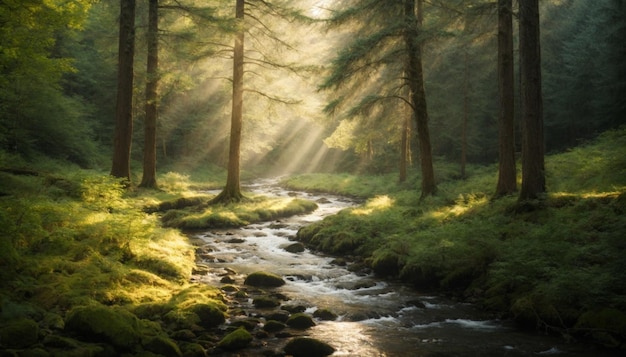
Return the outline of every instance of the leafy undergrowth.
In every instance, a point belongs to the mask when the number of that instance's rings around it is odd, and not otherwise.
[[[82,343],[91,340],[107,341],[120,352],[129,348],[164,353],[145,337],[159,339],[163,348],[177,349],[167,335],[178,330],[201,325],[207,310],[223,319],[225,308],[220,290],[207,286],[190,283],[191,271],[195,265],[194,246],[178,230],[161,227],[158,216],[142,212],[145,202],[159,199],[124,189],[120,181],[103,174],[73,169],[68,171],[58,170],[53,174],[33,171],[26,174],[0,172],[0,349],[21,350],[36,343],[42,335],[48,349],[62,355],[97,355],[102,347]],[[41,328],[32,341],[22,331],[33,326]],[[110,326],[91,326],[90,321],[110,321]],[[130,339],[117,338],[118,331],[128,331]],[[76,334],[89,334],[74,341]],[[142,338],[141,343],[133,339],[135,335]],[[135,342],[127,347],[123,341]]]
[[[556,331],[575,338],[592,338],[608,346],[625,348],[626,332],[626,186],[626,129],[605,133],[594,143],[546,158],[548,193],[544,199],[530,202],[518,202],[516,196],[492,200],[490,196],[495,189],[496,172],[494,167],[470,168],[468,180],[460,181],[445,179],[439,182],[439,195],[420,201],[417,190],[406,190],[401,187],[389,188],[387,193],[376,192],[360,207],[345,210],[316,224],[301,229],[297,237],[316,249],[339,255],[358,254],[379,275],[397,277],[425,288],[435,288],[459,294],[507,317],[512,317],[525,326]],[[353,177],[356,187],[339,188],[329,175],[323,176],[301,176],[289,181],[291,188],[314,188],[321,191],[328,182],[330,192],[352,194],[363,191],[361,187],[369,179]],[[346,175],[341,175],[337,181],[346,182]]]

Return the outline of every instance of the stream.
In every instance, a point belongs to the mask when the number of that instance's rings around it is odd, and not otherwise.
[[[289,299],[283,305],[302,306],[306,313],[312,314],[318,309],[328,309],[339,316],[335,321],[315,320],[316,326],[296,334],[309,336],[328,343],[336,349],[334,356],[583,356],[613,356],[610,352],[579,344],[569,344],[559,337],[521,331],[510,321],[499,320],[469,304],[456,302],[441,296],[423,293],[406,284],[380,279],[369,274],[350,272],[347,267],[335,263],[335,258],[316,254],[308,250],[298,253],[289,253],[284,248],[295,242],[290,240],[300,228],[357,203],[347,198],[324,194],[287,191],[277,186],[274,180],[259,180],[244,189],[249,192],[278,196],[297,196],[318,202],[319,208],[312,213],[265,223],[254,224],[238,229],[211,230],[189,234],[194,238],[200,238],[212,252],[203,262],[210,267],[210,272],[192,276],[194,280],[216,286],[222,286],[223,277],[229,274],[240,287],[247,275],[257,271],[268,271],[282,276],[286,282],[284,286],[270,290]],[[223,353],[219,355],[238,356],[268,355],[267,350],[280,351],[288,339],[269,335],[261,345],[231,354]],[[267,311],[254,308],[251,296],[236,307],[250,316],[263,316]]]

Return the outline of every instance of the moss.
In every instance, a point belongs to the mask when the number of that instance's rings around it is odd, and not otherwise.
[[[9,348],[15,348],[19,349],[28,347],[37,343],[39,331],[39,326],[35,321],[28,319],[19,319],[4,323],[4,325],[0,330],[0,341],[2,341],[3,345]]]
[[[228,350],[235,350],[244,348],[248,346],[253,341],[253,337],[245,328],[241,327],[236,330],[232,332],[227,335],[216,345],[220,348]]]
[[[275,332],[280,331],[286,328],[288,326],[284,323],[279,321],[273,320],[268,320],[263,327],[263,330],[270,332]]]
[[[98,305],[79,307],[72,310],[68,315],[65,326],[66,330],[73,332],[89,341],[107,341],[117,348],[124,350],[132,350],[139,344],[141,336],[138,331],[139,320],[136,316],[129,312],[120,308],[115,308]]]
[[[253,303],[255,307],[260,308],[272,308],[280,306],[280,301],[274,298],[262,296],[254,299],[253,298]]]
[[[626,314],[622,311],[612,308],[604,308],[595,310],[589,311],[581,315],[575,327],[580,330],[589,332],[595,340],[599,341],[606,346],[614,348],[620,346],[626,338]]]
[[[289,355],[296,357],[322,357],[330,355],[334,353],[335,349],[327,343],[312,338],[298,337],[289,341],[286,345],[284,351]]]
[[[312,327],[316,325],[311,316],[304,313],[296,313],[291,315],[286,322],[287,325],[293,328],[300,329],[306,329]]]
[[[143,345],[146,350],[154,353],[161,356],[170,357],[181,357],[182,355],[181,351],[176,343],[172,340],[163,336],[155,336],[148,339]]]
[[[245,285],[249,285],[259,287],[278,287],[284,285],[285,281],[278,275],[266,272],[256,272],[247,276],[244,282]]]
[[[196,304],[191,309],[198,317],[200,321],[200,325],[206,328],[211,328],[216,327],[225,322],[225,317],[223,312],[217,306],[209,304]]]
[[[331,311],[327,309],[318,309],[313,313],[313,317],[317,318],[322,320],[333,321],[337,319],[338,315]]]

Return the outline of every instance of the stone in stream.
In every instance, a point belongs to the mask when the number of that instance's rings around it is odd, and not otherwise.
[[[304,251],[305,249],[305,247],[303,243],[297,242],[298,243],[293,243],[285,247],[284,248],[285,251],[292,253],[300,253]]]
[[[306,329],[312,327],[316,325],[311,316],[304,313],[297,313],[290,316],[286,323],[289,326],[296,329]]]
[[[253,337],[245,328],[241,327],[236,330],[232,332],[227,335],[218,343],[217,347],[227,350],[235,350],[244,348],[248,346],[253,341]]]
[[[256,272],[247,276],[244,282],[245,285],[249,285],[259,287],[278,287],[284,285],[285,281],[279,276],[275,274],[264,272]]]
[[[295,357],[322,357],[330,355],[334,353],[335,349],[327,343],[311,338],[302,337],[298,337],[289,341],[285,347],[284,350],[286,354],[291,355]]]
[[[338,317],[338,315],[327,309],[318,309],[313,313],[313,317],[317,318],[321,320],[332,321],[336,320]]]

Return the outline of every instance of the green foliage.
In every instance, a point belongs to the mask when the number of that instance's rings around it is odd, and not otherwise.
[[[414,191],[405,191],[400,187],[390,188],[388,194],[373,197],[360,206],[343,210],[338,214],[303,228],[297,233],[297,238],[319,250],[334,254],[358,254],[381,276],[395,276],[422,287],[434,287],[457,292],[480,302],[486,307],[516,318],[521,323],[550,330],[569,329],[569,333],[585,334],[587,330],[581,326],[602,326],[609,330],[595,337],[610,345],[624,338],[619,319],[603,322],[582,316],[603,306],[625,314],[626,267],[624,263],[626,223],[626,187],[623,174],[626,163],[620,153],[626,149],[626,130],[622,129],[605,133],[596,141],[566,153],[547,157],[549,187],[558,187],[560,191],[549,194],[545,200],[519,204],[513,196],[491,201],[489,194],[495,186],[495,167],[471,168],[468,179],[461,181],[445,180],[437,196],[420,201]],[[328,191],[337,192],[336,180],[312,178],[316,190],[323,190],[326,182]],[[368,177],[347,182],[340,192],[355,192]],[[304,177],[296,177],[292,182],[306,187]]]
[[[231,203],[224,205],[216,204],[196,206],[180,210],[169,210],[162,218],[164,224],[169,227],[192,229],[223,227],[237,227],[260,221],[265,221],[310,212],[317,208],[317,204],[311,201],[297,198],[285,198],[275,197],[273,198],[258,196],[239,203]]]

